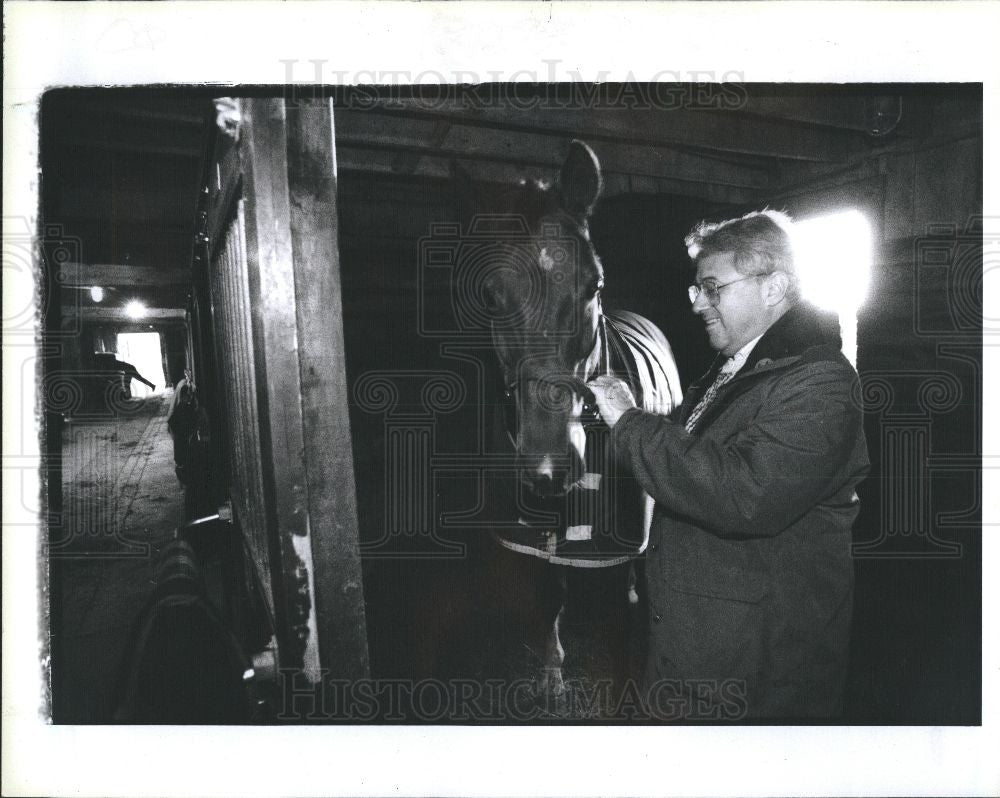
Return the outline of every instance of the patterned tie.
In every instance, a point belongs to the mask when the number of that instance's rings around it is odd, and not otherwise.
[[[685,427],[688,433],[692,433],[696,426],[698,421],[712,402],[722,387],[737,373],[738,369],[733,367],[735,364],[731,358],[722,368],[714,381],[706,391],[685,422]]]

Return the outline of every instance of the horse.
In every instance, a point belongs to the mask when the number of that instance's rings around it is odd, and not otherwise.
[[[498,191],[482,190],[460,169],[453,166],[453,179],[457,181],[465,235],[479,246],[471,295],[486,311],[496,363],[496,390],[490,401],[494,450],[511,453],[514,467],[490,480],[489,490],[496,515],[493,534],[503,557],[516,557],[519,591],[524,592],[527,570],[538,574],[536,620],[528,634],[542,666],[536,685],[539,694],[558,695],[565,690],[560,622],[566,605],[568,574],[582,585],[582,595],[601,594],[612,644],[624,648],[625,613],[638,599],[635,563],[645,549],[653,503],[631,476],[615,464],[608,427],[600,421],[587,382],[600,374],[614,374],[628,383],[643,410],[666,414],[679,404],[683,392],[672,352],[664,334],[646,319],[629,312],[605,313],[600,300],[606,273],[590,238],[589,220],[604,183],[598,158],[587,144],[574,140],[555,182],[524,180]]]

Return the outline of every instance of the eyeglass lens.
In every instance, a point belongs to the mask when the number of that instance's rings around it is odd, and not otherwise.
[[[689,299],[692,304],[696,302],[700,294],[703,294],[705,298],[710,304],[715,305],[718,303],[720,296],[718,287],[710,282],[702,285],[696,284],[690,285],[688,288]]]

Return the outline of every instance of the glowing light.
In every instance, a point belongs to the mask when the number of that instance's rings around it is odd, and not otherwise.
[[[873,259],[873,241],[871,227],[864,215],[852,209],[796,221],[793,240],[802,295],[807,300],[823,308],[837,312],[840,318],[844,353],[853,364],[856,360],[856,334],[858,310],[867,298]]]
[[[94,286],[90,288],[90,294],[92,301],[98,303],[103,301],[105,294],[103,288],[99,286]]]
[[[872,237],[870,225],[865,217],[856,210],[849,210],[795,222],[794,241],[797,267],[804,296],[815,304],[830,310],[850,310],[855,313],[866,298],[872,264]]]
[[[145,317],[146,313],[146,309],[145,305],[137,300],[133,300],[128,302],[125,308],[125,311],[128,316],[133,319],[140,319]]]

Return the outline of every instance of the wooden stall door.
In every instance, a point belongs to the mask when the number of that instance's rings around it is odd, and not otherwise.
[[[358,679],[369,675],[346,379],[337,232],[336,177],[332,103],[322,100],[288,103],[280,99],[237,99],[216,135],[208,170],[208,212],[205,221],[209,253],[208,274],[221,426],[228,460],[228,482],[234,517],[263,587],[276,630],[279,666],[302,683],[318,684],[324,672],[335,678]]]

